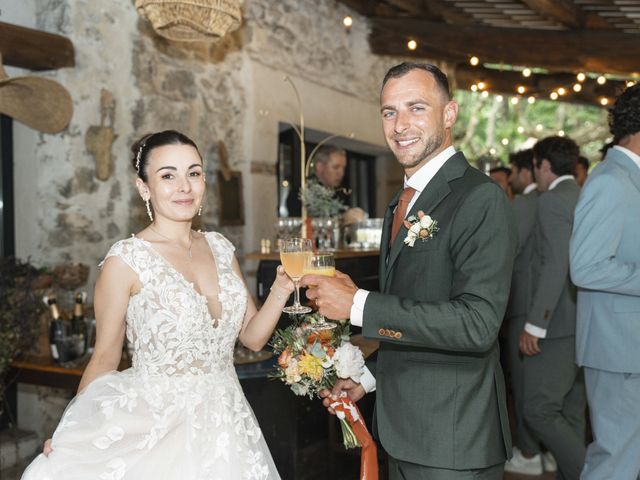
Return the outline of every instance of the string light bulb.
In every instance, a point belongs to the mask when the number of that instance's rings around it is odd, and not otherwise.
[[[473,92],[477,92],[478,88],[477,84],[472,84],[470,88],[471,91]]]
[[[566,94],[567,92],[565,88],[563,87],[559,87],[557,90],[558,95],[562,96]]]
[[[579,73],[578,73],[576,77],[579,82],[584,82],[586,79],[586,74],[581,72]]]
[[[512,97],[511,99],[511,103],[514,105],[518,104],[519,102],[519,98],[517,97]]]
[[[523,134],[525,130],[523,126],[519,126],[517,127],[517,131],[519,134]]]
[[[635,82],[630,80],[626,82],[626,86],[627,88],[631,87],[635,85]]]
[[[481,96],[483,98],[487,98],[489,96],[489,92],[487,90],[483,90],[485,91],[482,91]]]
[[[543,129],[544,128],[542,124],[537,124],[535,128],[537,132],[541,132]]]
[[[503,102],[504,98],[502,95],[497,95],[496,97],[496,101],[499,103]]]
[[[608,98],[604,97],[603,96],[600,100],[600,104],[603,106],[604,106],[608,105],[609,101]]]
[[[486,83],[486,82],[481,81],[477,83],[477,86],[479,90],[485,90],[487,86]]]
[[[523,86],[521,85],[517,87],[517,92],[520,94],[524,94],[526,92],[526,88]]]
[[[413,51],[416,50],[417,46],[417,42],[416,41],[412,39],[413,40],[409,40],[407,44],[408,49]]]
[[[573,89],[576,93],[581,91],[582,89],[582,85],[579,83],[577,83],[573,85]]]
[[[507,146],[509,143],[509,139],[507,138],[503,138],[501,141],[502,145]]]
[[[600,75],[596,80],[599,85],[604,85],[606,82],[607,81],[605,76],[604,75]]]
[[[497,152],[495,148],[491,148],[489,151],[490,155],[495,155]]]
[[[527,100],[529,104],[534,104],[536,100],[537,99],[533,96],[529,96]]]
[[[557,100],[558,98],[558,92],[554,92],[556,91],[552,92],[551,91],[550,96],[551,100]]]
[[[469,61],[472,66],[477,66],[479,63],[479,58],[476,56],[472,56]]]
[[[526,68],[522,71],[522,75],[527,78],[531,76],[532,72],[530,68]]]
[[[353,24],[353,18],[350,16],[348,15],[343,18],[343,24],[348,31],[352,26]]]
[[[563,130],[559,130],[558,132],[558,136],[563,137],[565,136],[565,131]]]

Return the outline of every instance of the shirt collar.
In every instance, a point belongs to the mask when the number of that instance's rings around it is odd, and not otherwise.
[[[613,148],[621,151],[632,159],[636,165],[640,168],[640,156],[634,152],[624,147],[618,145],[614,145]]]
[[[552,190],[559,184],[564,181],[568,180],[572,180],[574,179],[573,175],[562,175],[554,180],[549,186],[548,191]]]
[[[449,146],[444,150],[430,160],[417,171],[409,178],[405,176],[404,183],[405,188],[410,187],[414,188],[417,192],[422,192],[448,159],[456,153],[454,146]]]
[[[536,189],[537,187],[537,183],[534,182],[528,185],[527,185],[523,191],[523,195],[526,195],[530,193]]]

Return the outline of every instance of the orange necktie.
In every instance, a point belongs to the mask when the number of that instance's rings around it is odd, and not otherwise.
[[[394,215],[392,224],[391,237],[391,244],[393,244],[402,225],[407,213],[408,206],[416,191],[416,190],[410,187],[406,187],[403,191],[400,196]]]

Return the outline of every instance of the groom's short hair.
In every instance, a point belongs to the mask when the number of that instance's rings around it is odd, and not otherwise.
[[[614,144],[616,144],[625,137],[640,132],[640,82],[626,89],[617,99],[614,105],[609,112],[609,124],[611,133],[614,135]]]
[[[422,70],[432,75],[435,79],[436,83],[443,93],[447,101],[451,99],[451,95],[450,88],[447,76],[435,65],[426,63],[408,62],[404,62],[389,69],[383,80],[381,91],[390,79],[399,78],[416,69]]]

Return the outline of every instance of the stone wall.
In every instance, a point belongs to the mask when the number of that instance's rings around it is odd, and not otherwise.
[[[18,255],[43,265],[77,260],[92,265],[91,283],[97,274],[96,265],[111,243],[140,229],[145,223],[144,210],[133,185],[129,146],[142,134],[171,127],[183,131],[197,142],[205,158],[210,181],[203,226],[218,229],[219,210],[215,173],[218,169],[217,141],[223,139],[228,149],[232,168],[243,172],[246,227],[221,228],[244,251],[258,248],[260,236],[271,236],[275,219],[276,188],[275,167],[277,160],[277,135],[279,121],[297,121],[298,111],[293,91],[282,80],[283,73],[292,77],[302,94],[307,126],[332,133],[355,132],[357,139],[382,146],[377,107],[379,82],[393,59],[375,57],[368,52],[366,21],[333,0],[245,0],[243,27],[217,45],[172,43],[156,35],[147,22],[137,16],[130,0],[116,0],[100,4],[86,0],[52,0],[25,4],[34,9],[34,27],[68,36],[76,48],[76,67],[43,73],[65,85],[74,99],[74,114],[70,126],[59,135],[43,135],[16,124],[16,132],[17,240]],[[116,102],[113,175],[105,182],[95,178],[95,160],[87,151],[84,137],[89,126],[100,124],[99,97],[102,88],[112,91]],[[341,19],[349,12],[355,20],[350,33],[345,32]],[[268,209],[266,200],[275,206]]]

